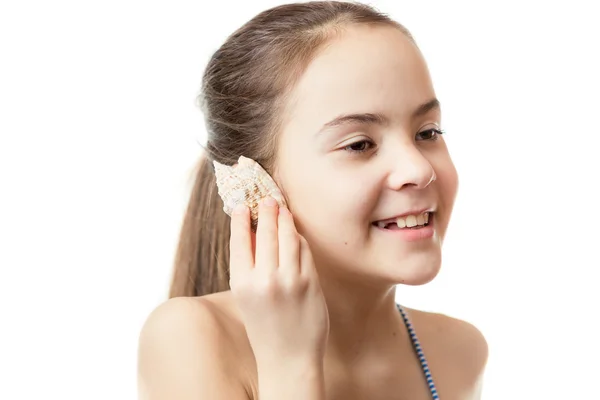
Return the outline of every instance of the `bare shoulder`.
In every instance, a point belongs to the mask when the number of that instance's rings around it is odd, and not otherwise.
[[[231,328],[234,323],[228,315],[226,307],[207,296],[205,297],[181,297],[170,299],[156,307],[147,318],[140,332],[138,347],[138,384],[139,398],[156,400],[169,399],[195,399],[200,398],[244,400],[250,398],[241,378],[242,374],[240,359],[236,357],[236,342]]]
[[[434,313],[408,309],[408,313],[414,324],[419,338],[430,361],[447,376],[455,380],[455,383],[462,382],[475,392],[479,393],[488,358],[488,344],[484,335],[476,326],[469,322],[439,313]]]

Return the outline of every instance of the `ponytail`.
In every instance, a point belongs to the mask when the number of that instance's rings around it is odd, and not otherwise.
[[[229,290],[229,252],[230,218],[223,210],[223,204],[218,194],[215,176],[211,160],[204,154],[199,161],[196,170],[196,176],[190,199],[183,221],[176,253],[173,274],[168,298],[179,297],[194,297]]]
[[[224,165],[233,165],[241,155],[257,161],[268,171],[272,171],[276,157],[278,136],[281,130],[292,91],[303,72],[322,48],[334,37],[338,29],[354,24],[391,26],[399,29],[414,43],[411,35],[403,26],[368,5],[352,2],[321,2],[283,4],[261,12],[231,35],[212,56],[203,74],[199,104],[205,118],[207,136],[206,155],[200,160],[189,204],[183,220],[176,256],[169,297],[193,297],[229,290],[229,252],[230,218],[222,209],[223,204],[218,192],[212,162],[213,158]]]

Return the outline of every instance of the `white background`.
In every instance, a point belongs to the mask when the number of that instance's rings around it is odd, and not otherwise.
[[[0,4],[0,399],[135,399],[137,338],[147,314],[166,298],[175,246],[189,188],[190,174],[205,134],[202,114],[195,105],[203,69],[210,56],[233,30],[277,1],[110,1],[5,1]],[[398,289],[398,301],[409,306],[442,312],[473,322],[486,336],[491,347],[483,399],[600,399],[595,387],[599,373],[598,282],[600,264],[597,205],[600,167],[598,109],[600,31],[592,2],[372,1],[411,30],[428,61],[443,110],[447,140],[462,181],[446,246],[443,272],[430,285]]]

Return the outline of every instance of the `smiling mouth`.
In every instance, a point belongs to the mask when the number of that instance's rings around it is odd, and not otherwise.
[[[394,220],[377,221],[372,224],[379,229],[392,230],[416,230],[421,229],[428,226],[432,223],[434,212],[426,212],[418,215],[411,215],[403,217],[398,218]]]

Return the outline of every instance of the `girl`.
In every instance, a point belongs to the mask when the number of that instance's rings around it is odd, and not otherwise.
[[[203,77],[202,102],[208,133],[206,154],[201,160],[183,225],[169,300],[152,311],[141,331],[139,347],[139,398],[156,400],[177,399],[245,400],[404,399],[479,399],[487,353],[486,341],[474,326],[447,316],[405,308],[395,303],[396,285],[422,285],[434,279],[441,265],[441,249],[456,197],[458,178],[442,135],[440,107],[425,62],[412,36],[403,26],[368,6],[355,3],[322,1],[279,6],[262,12],[230,36],[211,58]],[[217,192],[212,160],[232,166],[241,155],[256,160],[271,174],[286,197],[287,207],[280,207],[269,197],[260,204],[256,235],[251,231],[249,210],[241,206],[228,218]]]

